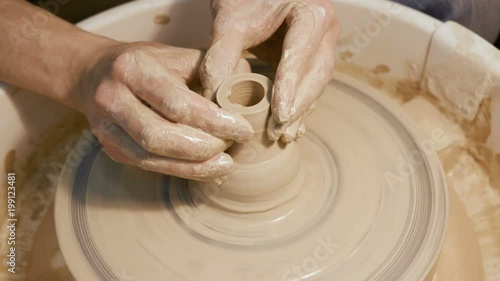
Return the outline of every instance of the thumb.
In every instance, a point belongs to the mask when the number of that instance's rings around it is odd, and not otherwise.
[[[203,95],[208,98],[212,99],[216,90],[224,80],[237,72],[241,72],[242,68],[248,69],[248,63],[240,60],[243,49],[243,35],[239,32],[227,32],[224,34],[214,34],[214,39],[202,62],[200,69],[200,75],[203,91]]]

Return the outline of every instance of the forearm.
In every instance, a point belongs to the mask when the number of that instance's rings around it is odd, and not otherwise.
[[[74,87],[85,69],[87,64],[94,59],[100,48],[113,42],[109,39],[97,36],[84,31],[54,16],[46,11],[20,0],[1,0],[0,5],[0,38],[4,38],[0,42],[0,80],[47,96],[81,111],[80,101]]]

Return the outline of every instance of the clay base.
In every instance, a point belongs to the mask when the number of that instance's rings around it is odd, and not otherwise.
[[[167,200],[182,223],[196,235],[215,242],[230,245],[265,245],[275,243],[283,243],[307,232],[321,221],[333,205],[338,187],[337,172],[332,156],[322,142],[311,134],[297,144],[297,152],[296,157],[301,159],[299,169],[294,178],[282,189],[260,197],[255,197],[255,201],[236,201],[222,198],[229,198],[222,194],[227,187],[175,178],[171,178],[169,185],[173,187],[167,191]],[[265,179],[253,179],[258,189],[258,182]],[[258,212],[249,212],[248,208],[259,210]]]

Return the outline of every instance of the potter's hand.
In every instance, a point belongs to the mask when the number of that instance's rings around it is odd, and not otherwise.
[[[284,141],[289,142],[304,134],[305,130],[303,123],[305,117],[312,109],[315,102],[323,91],[326,84],[331,78],[334,58],[334,48],[340,32],[340,27],[335,18],[334,9],[330,1],[324,0],[258,0],[254,1],[240,0],[214,0],[212,5],[215,16],[212,33],[212,42],[203,62],[200,71],[205,96],[211,98],[219,85],[226,79],[237,71],[238,63],[243,51],[262,43],[275,42],[280,51],[276,55],[280,57],[276,75],[271,106],[272,116],[268,123],[268,134],[271,139],[276,140],[280,138]],[[281,40],[269,39],[278,29],[284,21],[287,25],[286,35]]]
[[[99,58],[87,68],[86,73],[78,84],[82,97],[83,111],[88,118],[93,131],[110,157],[119,162],[140,167],[144,169],[181,177],[202,180],[216,179],[228,174],[232,164],[232,157],[222,152],[231,144],[231,140],[242,142],[250,139],[253,133],[251,126],[243,117],[225,111],[207,99],[190,90],[186,84],[194,82],[203,53],[196,50],[178,48],[151,43],[118,43],[107,48]]]

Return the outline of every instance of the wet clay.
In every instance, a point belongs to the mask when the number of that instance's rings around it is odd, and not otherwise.
[[[139,280],[154,280],[158,278],[196,280],[295,280],[299,278],[313,280],[370,280],[398,278],[409,280],[423,280],[430,272],[443,242],[447,210],[444,178],[440,171],[437,154],[422,150],[424,140],[412,129],[414,125],[395,103],[344,75],[338,74],[337,80],[330,83],[307,124],[309,133],[292,145],[269,142],[264,138],[269,109],[270,80],[258,74],[255,79],[229,80],[226,93],[216,98],[221,106],[239,112],[255,127],[255,137],[249,144],[236,145],[227,152],[234,157],[237,168],[222,185],[199,183],[151,173],[115,163],[101,151],[95,150],[83,159],[77,171],[63,172],[56,202],[57,232],[71,235],[59,235],[65,259],[75,275],[81,280],[125,280],[123,276],[133,276]]]
[[[447,179],[450,189],[459,190],[461,195],[459,199],[450,193],[450,223],[442,253],[439,259],[435,271],[434,281],[456,281],[481,280],[482,263],[480,258],[468,259],[469,253],[477,257],[478,237],[481,242],[481,252],[485,259],[488,277],[493,280],[499,257],[498,245],[492,237],[498,237],[498,227],[493,224],[499,221],[495,208],[498,204],[494,195],[486,189],[488,185],[488,170],[482,170],[481,166],[476,164],[475,158],[469,156],[468,150],[446,149],[440,156],[447,174]],[[379,79],[371,70],[353,67],[353,74],[360,78],[367,77],[378,86],[388,91],[390,96],[402,96],[402,89],[412,97],[420,95],[417,82],[407,81],[393,81],[387,78]],[[53,281],[61,273],[61,280],[68,280],[67,275],[57,262],[53,262],[42,270],[32,271],[28,280]],[[325,254],[322,249],[329,250],[338,246],[326,237],[318,237],[318,242],[303,251],[309,253],[308,257],[315,258],[315,253],[319,254],[320,260]],[[154,242],[159,240],[163,233],[154,226],[158,221],[148,220],[146,231],[150,231]],[[251,271],[243,266],[240,271],[243,275],[243,280],[262,280],[258,272]],[[305,271],[314,265],[314,259],[308,259],[299,260],[296,270]],[[189,268],[198,271],[210,264],[199,259],[189,261]],[[120,277],[124,280],[135,280],[128,267],[117,268]],[[46,259],[46,254],[44,249],[35,246],[32,250],[33,257],[37,259]],[[38,183],[33,188],[25,187],[25,189],[34,191],[26,193],[26,199],[37,197]],[[45,158],[36,157],[31,165],[39,166],[35,163],[47,162]],[[32,208],[33,204],[25,201],[23,210],[28,211]],[[141,226],[140,219],[137,223],[127,224],[133,227]],[[34,242],[43,245],[46,241],[39,238]],[[49,234],[42,234],[42,228],[37,235],[54,235],[53,229]],[[138,181],[138,189],[143,190],[145,186]],[[53,145],[46,145],[43,151],[50,150]],[[142,207],[151,209],[146,200]],[[32,239],[29,232],[23,240]],[[65,143],[60,143],[55,147],[65,147]],[[143,200],[145,196],[137,196],[138,201]],[[467,204],[465,213],[462,201]],[[54,171],[49,174],[57,175],[59,171]],[[470,189],[463,183],[470,182]],[[474,225],[474,231],[471,232],[470,224]],[[464,176],[457,177],[457,171]],[[101,206],[105,207],[107,202],[102,202]],[[204,211],[206,207],[202,207],[198,212]],[[48,174],[42,170],[38,174]],[[129,205],[134,201],[127,199]],[[398,84],[398,87],[386,86]],[[53,185],[50,189],[54,195]],[[320,249],[316,246],[326,246]],[[22,275],[16,275],[23,280]],[[127,204],[122,202],[125,209]],[[0,275],[3,279],[8,277]],[[51,216],[48,211],[46,216]],[[359,74],[364,72],[366,76]],[[466,179],[477,179],[472,181]]]
[[[200,189],[211,202],[223,208],[237,212],[262,212],[276,207],[295,198],[299,193],[304,177],[300,168],[301,162],[299,150],[295,142],[286,145],[280,142],[271,141],[268,136],[266,130],[267,123],[270,116],[270,104],[272,93],[272,83],[266,76],[245,73],[234,76],[224,82],[219,88],[216,95],[217,102],[223,108],[231,112],[239,113],[251,123],[255,133],[253,138],[248,142],[241,144],[235,144],[226,151],[236,163],[236,167],[225,182],[219,186],[208,187],[206,183],[191,181],[189,185],[193,192]],[[264,179],[257,185],[252,181],[256,178]],[[283,163],[287,163],[286,169],[283,168]],[[214,189],[215,193],[205,192]],[[315,165],[313,162],[308,165]]]

